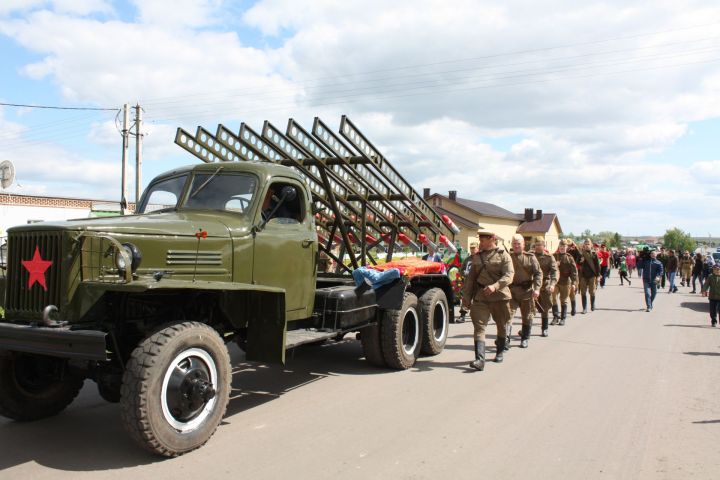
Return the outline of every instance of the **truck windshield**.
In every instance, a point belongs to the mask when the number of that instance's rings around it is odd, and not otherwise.
[[[188,176],[186,174],[159,181],[149,186],[143,198],[142,203],[138,209],[138,213],[148,213],[169,210],[176,208]]]
[[[206,209],[230,211],[243,214],[247,212],[251,205],[256,191],[257,180],[253,175],[238,173],[224,173],[217,170],[215,172],[194,174],[189,191],[193,193],[188,197],[182,207],[186,209]]]

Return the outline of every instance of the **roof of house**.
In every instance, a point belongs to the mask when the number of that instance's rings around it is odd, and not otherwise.
[[[488,216],[515,220],[519,220],[516,214],[510,211],[490,203],[461,198],[457,197],[454,201],[458,204],[472,210],[478,214],[484,216]],[[436,193],[431,195],[431,197],[435,196],[439,196],[451,201],[448,196],[447,196]]]
[[[439,206],[436,206],[432,208],[442,215],[444,214],[447,215],[458,225],[472,229],[477,229],[478,223],[458,215]]]
[[[557,219],[557,215],[553,213],[543,213],[541,219],[529,222],[525,222],[520,225],[517,230],[518,233],[533,232],[537,232],[548,233],[553,223]],[[558,228],[562,233],[562,230],[558,220]]]

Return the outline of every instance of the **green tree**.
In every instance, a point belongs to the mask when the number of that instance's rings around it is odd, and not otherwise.
[[[677,228],[668,229],[663,237],[663,244],[666,249],[672,249],[676,251],[683,251],[687,250],[691,252],[695,249],[696,243],[691,236],[691,235],[676,227]]]
[[[581,239],[591,238],[592,240],[593,235],[590,229],[587,229],[583,231],[581,235]]]

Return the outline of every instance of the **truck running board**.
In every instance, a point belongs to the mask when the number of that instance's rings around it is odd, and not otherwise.
[[[333,338],[337,336],[338,332],[319,331],[314,329],[299,329],[286,332],[286,340],[285,344],[286,350],[288,350],[304,344],[314,343]]]

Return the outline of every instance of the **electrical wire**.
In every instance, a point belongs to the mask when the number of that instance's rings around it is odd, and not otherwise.
[[[8,103],[0,102],[0,106],[20,107],[27,108],[41,109],[64,110],[76,110],[99,111],[115,111],[119,108],[111,108],[89,107],[61,107],[57,106],[37,105],[24,104]]]

